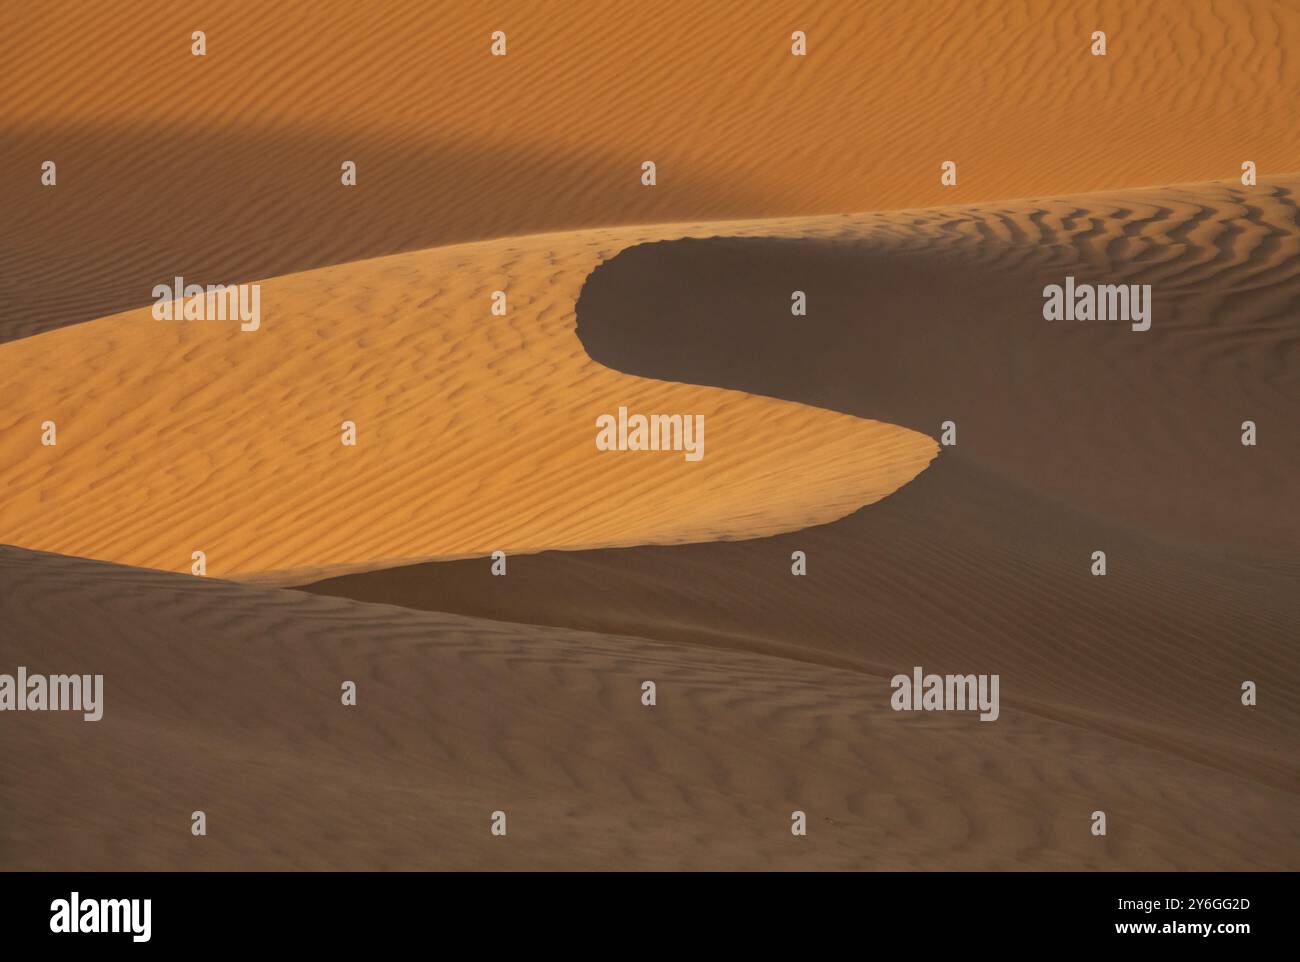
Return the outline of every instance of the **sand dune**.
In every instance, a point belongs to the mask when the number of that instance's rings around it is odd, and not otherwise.
[[[1300,141],[1292,116],[1300,66],[1285,54],[1300,34],[1300,9],[1284,0],[1224,4],[1200,0],[992,3],[944,0],[794,6],[778,0],[703,5],[676,0],[640,6],[617,3],[403,3],[365,11],[339,0],[304,7],[247,2],[189,3],[137,0],[127,4],[24,5],[9,11],[0,38],[0,88],[6,92],[0,135],[0,211],[0,338],[7,339],[140,306],[152,285],[181,272],[212,282],[246,281],[408,250],[518,234],[619,224],[875,210],[1233,177],[1249,159],[1266,175],[1295,169]],[[637,180],[643,160],[659,164],[659,185],[650,191]],[[40,186],[40,164],[50,158],[60,165],[57,188]],[[941,187],[938,166],[947,159],[959,164],[958,187]],[[358,187],[339,186],[340,164],[358,163]],[[490,57],[490,34],[507,31],[508,56]],[[790,34],[808,33],[808,57],[790,56]],[[1094,30],[1108,31],[1107,57],[1088,53]],[[208,55],[189,54],[193,30],[207,31]]]
[[[1300,572],[1296,424],[1300,409],[1300,129],[1293,123],[1300,10],[1289,1],[1127,0],[825,4],[421,3],[129,2],[15,6],[0,34],[0,542],[0,659],[0,668],[104,673],[105,718],[6,711],[0,722],[0,869],[361,869],[1293,869],[1300,865]],[[1001,717],[890,711],[888,677],[914,667],[1002,676]],[[151,289],[179,274],[196,283],[262,282],[263,329],[150,318]],[[706,416],[705,459],[597,452],[594,417],[617,410]],[[1041,289],[1069,274],[1084,282],[1152,284],[1153,326],[1043,321]],[[510,552],[508,577],[490,576],[486,553]],[[509,840],[488,833],[493,810],[509,813]],[[193,550],[206,551],[209,579],[188,576]],[[790,291],[808,292],[809,316],[790,316]],[[507,31],[509,56],[489,56],[491,31]],[[808,32],[809,56],[790,56],[791,31]],[[937,447],[942,421],[957,422],[957,446]],[[1242,680],[1259,682],[1259,705],[1239,704]],[[790,835],[792,810],[808,813],[808,838]],[[208,55],[190,56],[191,30],[207,31]],[[344,679],[360,685],[355,709],[339,704]],[[1108,56],[1089,55],[1092,31],[1107,31]],[[341,421],[357,422],[358,447],[340,445]],[[659,683],[659,704],[640,705],[642,680]],[[1258,446],[1238,443],[1244,419],[1258,423]],[[1094,810],[1108,812],[1109,835],[1089,834]],[[202,809],[210,834],[192,837],[189,813]],[[1107,577],[1088,573],[1096,549],[1108,552]],[[1259,186],[1239,184],[1245,160],[1259,165]],[[789,573],[794,550],[808,553],[808,576]],[[357,186],[340,185],[342,161],[357,162]],[[43,161],[58,162],[57,186],[40,184]],[[653,189],[638,182],[645,160],[659,165]],[[57,422],[58,445],[39,444],[44,421]]]
[[[622,355],[607,348],[608,331],[583,332],[596,361],[634,373],[774,395],[936,434],[943,419],[958,420],[981,464],[1057,499],[1195,543],[1268,545],[1281,556],[1296,542],[1290,450],[1276,443],[1245,451],[1236,440],[1242,419],[1271,431],[1292,421],[1297,261],[1293,180],[1270,180],[1251,193],[1216,185],[973,208],[598,230],[443,248],[293,275],[265,284],[266,329],[248,334],[218,322],[158,322],[145,309],[11,343],[2,352],[17,374],[5,387],[3,528],[12,544],[169,570],[188,570],[192,550],[208,551],[215,575],[306,581],[306,574],[490,553],[754,537],[833,520],[896,489],[931,458],[934,444],[910,432],[739,395],[617,376],[589,359],[574,333],[574,301],[614,297],[609,322],[630,339]],[[594,448],[594,416],[627,403],[634,409],[705,414],[713,460],[611,458]],[[1065,275],[1155,285],[1159,325],[1142,335],[1115,324],[1050,325],[1041,320],[1041,287]],[[712,260],[695,241],[622,254],[648,267],[639,275],[588,274],[601,262],[639,243],[722,234],[791,239]],[[650,266],[670,249],[693,261],[670,294]],[[788,318],[789,290],[830,290],[807,323]],[[38,426],[48,418],[64,424],[61,448],[40,448]],[[780,464],[795,437],[803,460],[797,488]],[[365,438],[355,450],[337,443],[342,420],[356,420]],[[215,379],[196,396],[191,378],[174,375],[179,360]],[[514,306],[503,319],[489,313],[491,290],[508,290]],[[1168,497],[1191,471],[1208,480],[1187,498]],[[375,491],[402,492],[398,512]],[[863,303],[883,322],[864,326]],[[731,350],[742,333],[755,349]]]
[[[1287,867],[1294,864],[1294,787],[1272,787],[1080,726],[1010,710],[993,726],[964,715],[900,716],[888,710],[886,681],[852,671],[694,645],[495,623],[5,549],[0,552],[0,610],[8,627],[6,656],[32,666],[74,663],[106,674],[106,711],[99,723],[26,714],[7,721],[6,759],[13,776],[0,781],[0,850],[7,868],[443,868],[1098,868]],[[1114,827],[1104,840],[1087,834],[1089,812],[1107,807]],[[188,830],[194,809],[207,814],[208,836],[195,839]],[[809,836],[791,837],[790,812],[808,814]],[[491,812],[507,812],[508,838],[489,834]],[[658,705],[641,707],[640,683],[657,680]],[[344,679],[358,684],[357,707],[339,705]]]
[[[630,373],[712,384],[860,413],[866,409],[937,436],[941,420],[955,419],[959,437],[920,478],[879,504],[833,524],[752,542],[580,553],[554,552],[516,560],[509,592],[497,591],[482,560],[374,572],[318,583],[311,590],[378,602],[662,639],[887,676],[919,664],[939,672],[1001,671],[1005,700],[1021,712],[1158,750],[1208,784],[1244,775],[1263,792],[1295,789],[1300,745],[1300,659],[1289,639],[1300,614],[1294,493],[1300,291],[1300,245],[1291,177],[1248,194],[1218,184],[843,219],[840,231],[817,237],[691,239],[636,247],[601,265],[582,292],[578,331],[594,358]],[[1043,321],[1041,287],[1067,271],[1084,278],[1154,284],[1153,324],[1146,333],[1116,323]],[[1274,694],[1269,705],[1245,710],[1238,701],[1241,680],[1264,678]],[[810,317],[792,325],[781,296],[793,286],[809,291]],[[1249,416],[1273,437],[1253,449],[1241,446],[1239,422]],[[794,549],[808,553],[808,577],[789,574]],[[1107,551],[1107,577],[1091,576],[1091,554]],[[1183,819],[1182,801],[1168,800],[1166,814]]]
[[[166,570],[189,571],[194,550],[207,553],[207,574],[283,582],[415,560],[538,550],[749,537],[828,521],[879,499],[923,470],[938,446],[918,432],[786,402],[623,376],[589,360],[574,333],[573,302],[593,265],[625,246],[680,230],[643,228],[540,236],[418,252],[279,278],[261,285],[262,328],[246,333],[233,321],[159,321],[146,308],[0,345],[0,359],[13,373],[0,388],[0,532],[15,545]],[[704,416],[705,448],[698,462],[672,451],[619,454],[596,449],[596,418],[625,406],[632,412]],[[41,425],[51,419],[58,426],[57,446],[41,446]],[[507,315],[492,315],[492,291],[508,292]],[[343,421],[357,424],[357,446],[341,444]],[[805,474],[792,486],[787,464],[793,456]]]
[[[233,533],[211,557],[245,575],[417,553],[482,554],[489,536],[512,530],[515,551],[598,542],[756,537],[758,541],[516,556],[504,590],[481,559],[339,578],[316,591],[568,628],[526,628],[165,576],[16,551],[8,568],[14,659],[37,663],[88,636],[116,679],[154,663],[119,698],[128,720],[94,743],[77,727],[16,740],[19,748],[92,768],[101,821],[84,822],[79,800],[49,805],[61,767],[10,788],[5,808],[78,844],[10,840],[11,865],[227,867],[1284,867],[1295,863],[1296,659],[1285,640],[1296,619],[1293,516],[1285,499],[1295,451],[1273,443],[1246,452],[1219,406],[1233,397],[1262,424],[1293,423],[1294,178],[1245,194],[1222,184],[927,211],[591,231],[448,248],[299,274],[267,283],[267,301],[293,311],[254,335],[122,315],[4,345],[18,377],[8,390],[6,530],[21,522],[61,549],[156,564],[188,515]],[[575,459],[589,442],[589,404],[615,397],[670,409],[713,404],[710,457],[744,440],[744,457],[720,458],[715,497],[696,504],[670,481],[683,462],[620,476]],[[936,671],[1000,671],[1006,682],[1003,720],[982,728],[970,715],[903,724],[885,705],[886,677],[916,663]],[[1108,270],[1159,287],[1152,331],[1042,322],[1040,284],[1066,270],[1103,278]],[[38,492],[22,496],[34,448],[13,446],[14,426],[73,399],[96,399],[93,442],[61,446]],[[626,713],[639,722],[637,653],[691,690],[665,744],[638,728],[608,727],[620,671],[631,677]],[[328,718],[353,645],[371,653],[384,718],[349,736]],[[366,397],[384,461],[336,490],[337,403]],[[202,855],[166,824],[196,794],[221,796],[235,832]],[[760,535],[837,518],[924,464],[934,449],[911,440],[952,416],[961,439],[912,484],[844,520],[764,540]],[[533,844],[496,857],[483,812],[511,806],[548,826]],[[789,851],[788,813],[810,795],[825,838],[811,855]],[[513,313],[494,322],[485,307],[505,264]],[[1085,831],[1096,806],[1124,824],[1099,845]],[[1262,678],[1267,700],[1248,712],[1236,700],[1241,678]],[[792,473],[784,440],[794,436],[822,461]],[[811,317],[790,327],[788,287],[810,291]],[[173,376],[177,358],[215,376],[200,389]],[[1096,546],[1111,556],[1106,580],[1086,573]],[[394,489],[410,497],[395,518],[376,509]],[[793,549],[809,552],[809,578],[788,575]],[[285,721],[295,697],[316,697],[299,722]],[[620,514],[601,508],[612,484],[621,484]],[[436,756],[425,741],[429,729],[451,729]],[[167,778],[150,775],[144,759],[171,759]],[[521,434],[525,413],[554,427]],[[876,410],[903,429],[851,417]]]

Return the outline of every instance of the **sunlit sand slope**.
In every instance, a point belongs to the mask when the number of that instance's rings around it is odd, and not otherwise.
[[[146,308],[0,345],[0,362],[10,374],[0,387],[0,540],[27,547],[175,571],[190,571],[193,551],[205,551],[208,575],[302,581],[321,574],[421,559],[536,550],[754,537],[832,520],[888,494],[924,468],[938,447],[919,432],[788,402],[621,375],[590,360],[574,333],[574,302],[594,265],[630,244],[693,229],[665,227],[535,236],[400,255],[274,279],[261,285],[262,328],[244,333],[235,320],[155,320]],[[704,416],[703,457],[689,462],[684,452],[598,451],[596,419],[622,406],[631,413]],[[506,316],[491,313],[495,289],[508,294]],[[57,445],[42,446],[43,423],[55,422]],[[343,445],[343,422],[356,425],[357,445]]]

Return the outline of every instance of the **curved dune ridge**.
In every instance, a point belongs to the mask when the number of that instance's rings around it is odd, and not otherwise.
[[[1,388],[0,527],[10,544],[176,572],[190,570],[192,551],[205,551],[208,575],[298,583],[325,574],[417,560],[573,548],[755,537],[828,521],[882,498],[924,468],[938,447],[918,432],[787,402],[620,375],[589,360],[573,332],[573,301],[593,265],[626,245],[681,233],[681,228],[638,228],[519,238],[408,254],[281,277],[261,285],[262,329],[243,333],[235,321],[154,320],[148,308],[0,345],[0,360],[14,373]],[[609,452],[596,449],[596,418],[624,406],[631,412],[704,416],[704,456],[690,463],[682,452]],[[39,426],[50,419],[58,426],[58,445],[40,446]],[[491,314],[492,291],[509,291],[507,315]],[[357,424],[357,446],[341,444],[343,421]]]
[[[852,216],[829,238],[824,233],[682,240],[628,249],[595,270],[578,304],[578,335],[596,360],[627,373],[721,386],[885,420],[937,435],[944,419],[960,423],[965,442],[949,452],[1017,484],[1140,530],[1188,543],[1222,545],[1293,561],[1300,539],[1300,514],[1293,510],[1300,451],[1287,440],[1300,410],[1300,175],[1289,174],[1250,187],[1219,183]],[[1070,277],[1078,284],[1145,285],[1151,289],[1151,330],[1136,333],[1124,321],[1045,321],[1043,290]],[[810,318],[791,325],[782,297],[795,286],[810,291]],[[1271,435],[1271,442],[1244,451],[1238,435],[1247,418]],[[730,349],[743,336],[747,351]]]
[[[1232,330],[1256,322],[1247,386],[1258,396],[1240,408],[1271,424],[1294,408],[1284,375],[1295,354],[1296,248],[1294,180],[1267,181],[1250,196],[1219,186],[913,212],[598,230],[479,243],[332,267],[265,282],[263,330],[242,333],[234,322],[154,321],[147,308],[0,346],[0,355],[15,373],[0,391],[7,415],[0,437],[3,530],[14,545],[168,570],[188,570],[193,550],[206,552],[212,574],[300,583],[327,574],[421,560],[528,551],[753,537],[829,521],[882,497],[915,475],[936,452],[933,442],[914,433],[775,401],[620,376],[589,360],[573,333],[575,300],[591,269],[625,247],[689,236],[862,238],[900,253],[924,246],[923,269],[962,258],[945,283],[965,285],[962,297],[927,300],[925,283],[901,287],[892,262],[862,276],[883,279],[867,303],[918,314],[915,320],[1019,308],[1010,330],[961,323],[896,347],[889,320],[865,328],[853,315],[840,333],[788,319],[788,289],[844,264],[831,257],[810,272],[785,259],[786,287],[746,283],[713,317],[724,316],[763,290],[771,307],[762,327],[702,323],[680,303],[632,324],[640,373],[775,394],[868,417],[877,390],[887,419],[933,432],[975,392],[988,395],[999,470],[1019,462],[1029,484],[1051,472],[1060,496],[1188,533],[1202,528],[1284,548],[1296,539],[1289,464],[1263,453],[1251,467],[1249,499],[1170,500],[1164,492],[1209,457],[1232,485],[1227,444],[1182,444],[1182,430],[1207,431],[1242,375],[1222,358]],[[1136,274],[1160,291],[1161,327],[1144,342],[1109,324],[1050,329],[1040,321],[1041,284],[1067,270],[1119,283]],[[594,448],[594,418],[624,405],[632,411],[705,415],[706,458],[692,465],[669,453],[615,456]],[[1207,410],[1174,426],[1137,418],[1120,430],[1128,404],[1167,409],[1161,370],[1200,380],[1189,397]],[[1072,436],[1097,440],[1096,457],[1080,460],[1052,436],[1081,412],[1130,437],[1122,451],[1077,425]],[[1158,342],[1160,365],[1139,377],[1113,365],[1086,371],[1071,363],[1081,336],[1118,365]],[[964,360],[970,348],[999,338],[990,355],[1004,368],[958,363],[928,391],[913,390],[930,352]],[[864,365],[819,380],[810,366],[865,346]],[[1043,364],[1033,418],[1024,415],[1025,391],[999,388]],[[716,350],[755,332],[779,338],[762,351]],[[62,427],[57,447],[33,445],[33,431],[47,419]],[[514,305],[503,319],[488,310],[493,289],[507,289]],[[692,337],[712,338],[695,356],[730,373],[691,370]],[[356,421],[362,440],[355,449],[338,444],[341,422]],[[1100,377],[1146,388],[1089,394]],[[1134,484],[1115,485],[1111,457],[1122,454]],[[880,387],[893,384],[910,407],[902,409]],[[789,364],[799,346],[821,358]],[[777,260],[751,276],[779,275]],[[661,354],[688,367],[656,367]]]
[[[1208,180],[1235,175],[1249,158],[1265,176],[1295,169],[1300,140],[1293,118],[1300,62],[1286,54],[1300,36],[1300,7],[1284,0],[1220,3],[1204,0],[978,2],[974,0],[909,0],[793,6],[784,0],[481,4],[476,1],[387,4],[381,13],[343,0],[291,4],[132,2],[15,5],[0,32],[0,166],[23,173],[53,158],[62,174],[53,191],[24,173],[0,181],[0,340],[141,306],[153,284],[181,272],[206,282],[247,281],[410,250],[499,237],[606,225],[874,210]],[[509,35],[509,56],[489,56],[490,34],[499,28]],[[808,57],[790,56],[790,35],[797,28],[808,34]],[[939,164],[958,162],[958,188],[940,186]],[[357,188],[339,186],[340,164],[358,163]],[[640,164],[658,163],[658,187],[640,187]],[[1108,56],[1088,54],[1094,30],[1108,31]],[[207,31],[208,56],[190,56],[190,33]]]

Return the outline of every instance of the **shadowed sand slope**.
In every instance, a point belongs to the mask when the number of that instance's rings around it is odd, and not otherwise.
[[[957,422],[957,441],[921,477],[880,504],[829,525],[744,543],[540,555],[512,560],[508,579],[493,578],[482,560],[421,566],[331,580],[310,589],[362,599],[766,653],[885,677],[918,665],[937,672],[999,672],[1004,702],[1038,718],[1067,720],[1086,732],[1157,750],[1206,789],[1241,774],[1251,781],[1248,797],[1295,789],[1300,750],[1300,658],[1292,639],[1300,614],[1299,537],[1295,507],[1300,288],[1294,177],[1247,192],[1218,184],[845,218],[840,232],[811,237],[690,239],[630,249],[596,270],[579,300],[579,334],[595,359],[630,373],[725,386],[875,416],[938,435],[942,420]],[[1134,333],[1126,323],[1044,321],[1042,288],[1068,274],[1084,281],[1153,284],[1152,329]],[[1300,812],[1291,799],[1284,858],[1297,864]],[[1240,684],[1250,678],[1272,694],[1253,709],[1240,705]],[[808,292],[808,318],[789,316],[792,289]],[[1257,421],[1260,444],[1240,444],[1240,422]],[[789,573],[794,550],[807,552],[807,577]],[[1106,577],[1089,572],[1096,549],[1107,553]],[[1207,822],[1202,845],[1226,830]],[[1167,802],[1170,813],[1199,798]]]
[[[1300,175],[1246,188],[1214,184],[856,217],[838,239],[694,239],[641,246],[596,269],[578,305],[578,335],[595,360],[628,373],[732,388],[883,419],[938,436],[941,421],[957,422],[960,442],[948,454],[1061,501],[1176,541],[1268,551],[1294,561],[1300,542],[1300,514],[1294,510],[1300,453],[1293,434],[1300,408]],[[1151,285],[1152,329],[1140,333],[1121,321],[1044,321],[1043,290],[1070,275],[1080,284]],[[1262,442],[1252,449],[1239,443],[1242,420],[1256,421]],[[790,291],[808,293],[809,317],[790,317]]]
[[[5,722],[5,775],[0,780],[0,859],[8,869],[426,868],[1285,868],[1295,866],[1294,786],[1273,787],[1100,732],[1007,707],[995,725],[961,714],[899,715],[888,710],[885,680],[836,667],[677,643],[496,623],[7,549],[0,549],[0,600],[6,664],[51,671],[70,664],[105,675],[104,718],[91,724],[68,714],[19,713]],[[1086,831],[1090,811],[1109,811],[1111,832],[1099,840]],[[646,678],[658,682],[658,705],[642,708],[639,687]],[[491,812],[507,812],[508,841],[489,834]],[[791,837],[790,812],[808,812],[809,836]],[[357,707],[339,705],[343,680],[358,684]],[[207,814],[208,837],[189,834],[194,809]]]
[[[0,538],[16,545],[167,570],[190,571],[192,551],[205,551],[209,575],[284,581],[410,561],[505,552],[753,537],[831,520],[877,500],[915,476],[937,452],[935,441],[915,431],[784,401],[626,376],[590,361],[574,333],[574,302],[592,267],[625,246],[694,229],[668,226],[544,235],[412,253],[277,278],[261,286],[262,328],[244,333],[234,321],[156,320],[142,309],[0,345],[0,361],[9,373],[0,389]],[[596,449],[596,418],[624,406],[634,413],[704,417],[703,457],[689,462],[682,451],[613,452]],[[508,292],[506,316],[491,313],[493,290]],[[344,421],[356,424],[357,445],[341,444]],[[57,445],[42,446],[42,424],[57,426]],[[800,484],[790,484],[791,453],[797,453]]]
[[[179,273],[204,283],[244,281],[414,249],[517,234],[617,224],[870,210],[1232,177],[1251,159],[1264,175],[1294,168],[1300,144],[1294,117],[1300,10],[1288,0],[1104,2],[941,0],[795,6],[781,0],[702,4],[690,0],[514,3],[282,4],[145,0],[108,4],[10,4],[0,36],[0,166],[10,173],[0,183],[0,339],[9,339],[147,304],[151,287]],[[938,168],[946,159],[958,163],[958,187],[941,187]],[[493,30],[507,32],[508,56],[489,55]],[[808,56],[790,56],[792,31],[808,34]],[[646,159],[659,165],[654,190],[638,183]],[[345,159],[359,167],[356,188],[339,185]],[[207,56],[190,55],[193,30],[207,32]],[[1106,57],[1089,54],[1095,30],[1109,34]],[[41,186],[40,165],[58,164],[58,186]]]

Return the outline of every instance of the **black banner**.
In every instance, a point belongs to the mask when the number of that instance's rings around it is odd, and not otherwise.
[[[335,950],[426,938],[435,933],[468,946],[520,941],[534,947],[588,944],[669,947],[688,937],[768,946],[784,939],[850,939],[854,943],[993,948],[1061,944],[1124,944],[1175,951],[1202,945],[1225,951],[1283,935],[1293,879],[1289,875],[1252,873],[1062,874],[993,873],[749,874],[582,874],[222,873],[13,873],[1,875],[5,945],[134,950],[273,946]]]

